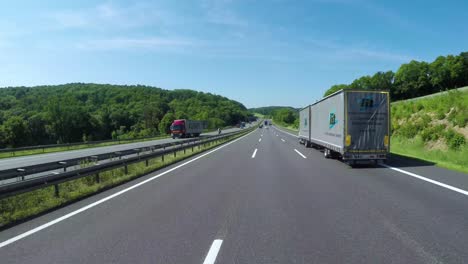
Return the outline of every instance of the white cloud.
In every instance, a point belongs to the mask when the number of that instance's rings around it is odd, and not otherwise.
[[[182,48],[186,48],[191,47],[196,45],[194,41],[174,38],[148,37],[150,38],[121,38],[105,39],[86,41],[81,43],[76,46],[81,49],[92,50],[109,50],[132,49],[155,50],[174,50]]]
[[[74,10],[63,10],[47,15],[52,21],[58,29],[104,29],[108,30],[113,28],[118,29],[124,28],[125,29],[139,27],[161,23],[162,17],[154,6],[142,3],[133,4],[129,6],[120,6],[107,2],[91,8],[86,8]]]
[[[396,53],[381,51],[372,50],[368,49],[354,48],[346,51],[349,55],[354,58],[359,57],[388,61],[403,62],[408,62],[413,59],[416,59],[413,57]]]
[[[247,21],[239,16],[235,11],[233,5],[234,1],[230,0],[203,0],[202,3],[202,8],[205,10],[207,22],[217,24],[231,26],[246,26],[248,25]]]

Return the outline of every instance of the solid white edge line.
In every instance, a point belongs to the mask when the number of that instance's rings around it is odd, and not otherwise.
[[[288,134],[297,138],[300,136],[296,135],[295,135],[291,133],[284,131],[283,130],[276,127],[274,127],[275,129],[283,133]]]
[[[285,140],[283,139],[280,140],[283,142],[285,142]]]
[[[297,154],[298,154],[305,159],[308,158],[296,149],[294,149]]]
[[[256,158],[255,157],[258,149],[256,148],[253,153],[252,156],[252,158]]]
[[[216,260],[216,258],[223,242],[223,240],[217,239],[215,240],[214,240],[204,261],[203,264],[214,264]]]
[[[468,191],[440,182],[427,178],[424,177],[417,174],[413,173],[397,168],[384,164],[381,165],[383,166],[390,169],[407,175],[433,184],[459,193],[464,195],[468,196]]]
[[[156,179],[162,176],[189,164],[210,154],[229,145],[238,141],[250,135],[253,131],[246,135],[225,144],[210,151],[192,159],[181,164],[177,166],[145,180],[111,195],[104,198],[74,211],[56,219],[41,225],[37,227],[26,232],[11,238],[5,241],[0,243],[0,249],[8,245],[17,241],[33,234],[65,220],[73,216],[96,206],[118,196],[138,187]]]

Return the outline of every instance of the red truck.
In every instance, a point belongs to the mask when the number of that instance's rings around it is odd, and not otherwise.
[[[174,120],[170,127],[172,138],[198,137],[203,131],[207,126],[207,122],[205,121],[191,120],[183,119],[179,119],[181,120]]]

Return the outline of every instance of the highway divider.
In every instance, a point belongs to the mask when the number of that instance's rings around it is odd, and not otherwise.
[[[80,142],[70,143],[54,144],[42,145],[30,146],[14,148],[6,148],[0,149],[0,158],[5,158],[21,156],[40,154],[49,153],[72,150],[82,149],[94,147],[127,144],[131,143],[149,141],[153,140],[166,139],[171,137],[168,135],[164,135],[162,136],[142,137],[138,138],[128,139],[113,139],[96,141]],[[202,133],[213,132],[216,130],[207,130]],[[229,126],[222,129],[228,129],[232,128],[232,126]]]
[[[109,161],[104,163],[96,162],[86,163],[79,169],[57,173],[53,173],[0,186],[0,227],[7,225],[69,203],[81,198],[89,196],[97,192],[102,191],[157,170],[179,161],[227,142],[253,131],[256,127],[226,134],[213,136],[192,140],[188,142],[179,142],[175,146],[157,151],[140,152],[140,154]]]

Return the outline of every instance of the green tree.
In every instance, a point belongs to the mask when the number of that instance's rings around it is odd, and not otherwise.
[[[28,131],[27,122],[18,116],[12,116],[4,123],[2,129],[3,139],[7,146],[14,147],[25,146],[29,144],[30,138]]]
[[[393,86],[395,75],[396,74],[392,71],[389,71],[385,72],[378,72],[372,76],[371,80],[370,81],[370,85],[371,89],[376,90],[382,90],[391,91],[393,90]]]
[[[446,57],[440,55],[435,61],[430,64],[430,79],[432,84],[436,90],[444,90],[459,87],[463,84],[465,76],[463,75],[464,71],[464,59],[460,56],[454,56],[450,55]]]
[[[462,80],[462,84],[459,86],[468,86],[468,52],[463,52],[461,53],[460,53],[459,57],[461,57],[463,64],[463,71],[462,76],[463,76]]]
[[[325,97],[338,91],[344,89],[348,89],[349,87],[348,85],[344,84],[337,84],[339,85],[334,85],[329,89],[325,92],[324,97]]]
[[[353,81],[349,86],[349,88],[353,89],[364,90],[368,90],[373,89],[371,79],[372,81],[372,77],[370,76],[363,76]]]
[[[401,99],[411,98],[428,94],[434,91],[432,86],[430,82],[429,73],[429,64],[425,62],[419,62],[414,60],[409,63],[401,65],[395,75],[395,85],[394,94],[396,98]]]
[[[164,135],[170,133],[169,129],[170,127],[170,126],[175,119],[175,115],[173,113],[169,112],[170,113],[166,113],[159,124],[159,132]]]
[[[47,118],[45,114],[46,113],[37,113],[28,118],[27,124],[29,131],[30,138],[32,142],[30,142],[34,145],[51,143],[49,141],[49,137],[47,129]]]

